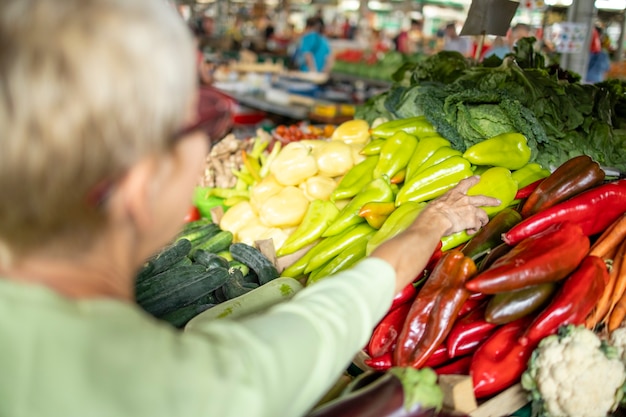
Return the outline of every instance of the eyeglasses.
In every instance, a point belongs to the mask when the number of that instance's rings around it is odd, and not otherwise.
[[[223,106],[213,106],[210,112],[204,112],[198,120],[191,124],[182,128],[169,137],[168,144],[171,148],[185,138],[189,138],[191,134],[202,130],[207,136],[210,146],[212,141],[220,138],[231,128],[232,124],[230,108]],[[101,207],[108,198],[112,191],[116,180],[108,179],[100,182],[93,187],[86,197],[87,204],[92,207]]]

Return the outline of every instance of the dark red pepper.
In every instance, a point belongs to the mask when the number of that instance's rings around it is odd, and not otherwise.
[[[510,251],[512,247],[505,243],[502,243],[491,250],[486,256],[482,258],[477,266],[478,268],[478,272],[480,273],[484,271],[490,267],[494,262],[502,256]]]
[[[626,180],[619,180],[594,187],[558,204],[532,215],[516,225],[503,235],[503,240],[508,244],[513,246],[525,239],[538,233],[559,222],[569,222],[579,225],[586,236],[590,236],[602,232],[614,221],[626,211]]]
[[[472,377],[476,398],[483,398],[496,394],[518,382],[521,376],[526,369],[528,361],[537,345],[532,343],[523,346],[518,340],[532,320],[533,316],[528,316],[501,326],[486,340],[480,345],[473,355],[469,373]]]
[[[586,155],[579,155],[566,161],[541,182],[533,192],[528,197],[522,207],[520,212],[523,218],[531,216],[583,192],[602,183],[605,177],[605,173],[601,168],[599,164]]]
[[[388,352],[391,352],[395,346],[399,334],[402,328],[411,307],[411,303],[404,303],[388,312],[376,326],[373,331],[367,349],[368,353],[373,357],[378,357]]]
[[[544,308],[556,291],[558,283],[549,282],[542,284],[530,286],[519,290],[495,294],[488,302],[484,317],[486,321],[496,324],[504,324],[518,319],[523,316],[537,312]]]
[[[609,279],[607,267],[603,259],[596,256],[587,256],[580,265],[567,279],[547,307],[543,309],[520,338],[520,344],[535,344],[545,337],[556,333],[560,326],[570,324],[578,325],[582,324],[599,300]]]
[[[526,238],[497,260],[486,270],[467,282],[466,287],[471,291],[492,294],[518,290],[532,285],[536,285],[548,282],[555,282],[563,279],[576,269],[589,250],[590,246],[589,238],[583,234],[582,229],[576,224],[567,222],[554,224],[541,232]]]
[[[537,180],[532,183],[525,186],[518,190],[515,196],[515,200],[518,200],[528,198],[544,179],[545,178],[540,178],[542,179]]]
[[[460,318],[467,315],[480,306],[483,302],[483,298],[476,297],[472,298],[468,297],[461,307],[459,311],[458,316]],[[485,297],[487,296],[486,294],[476,293],[470,293],[473,294],[479,294]]]
[[[417,294],[417,290],[414,284],[412,282],[406,286],[398,293],[394,297],[391,306],[389,310],[393,310],[403,304],[413,301],[413,300]]]
[[[485,316],[486,307],[487,303],[483,301],[479,307],[460,319],[456,321],[446,339],[446,346],[448,351],[448,355],[452,358],[459,356],[465,355],[472,352],[496,329],[497,325],[486,321]]]
[[[451,250],[445,253],[419,292],[411,307],[394,351],[394,363],[398,366],[411,366],[415,368],[420,368],[437,347],[444,341],[458,315],[458,312],[469,295],[469,291],[465,287],[465,283],[476,271],[476,267],[473,261],[458,250]]]
[[[470,366],[472,361],[472,355],[467,355],[457,358],[451,362],[446,364],[439,367],[434,368],[434,371],[439,375],[469,375]]]
[[[522,220],[521,216],[518,212],[511,208],[506,208],[499,212],[467,242],[461,251],[467,256],[475,260],[479,259],[488,253],[497,246],[502,243],[502,234],[508,231]]]
[[[423,367],[435,367],[443,365],[451,359],[448,353],[445,343],[443,343],[437,347],[429,357],[423,365]]]

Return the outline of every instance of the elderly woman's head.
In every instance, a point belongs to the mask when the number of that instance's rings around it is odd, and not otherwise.
[[[191,121],[196,82],[193,41],[187,27],[174,9],[164,0],[13,0],[0,3],[0,244],[15,254],[26,253],[57,241],[77,246],[88,244],[93,236],[111,222],[109,208],[102,205],[105,194],[128,176],[129,169],[152,155],[171,153],[168,142],[181,127]]]

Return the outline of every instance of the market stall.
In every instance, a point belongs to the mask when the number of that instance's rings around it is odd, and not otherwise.
[[[138,279],[138,302],[149,312],[179,327],[193,327],[195,322],[256,313],[350,267],[371,253],[378,245],[405,230],[426,204],[467,177],[478,175],[481,181],[467,192],[499,198],[501,206],[485,208],[491,221],[474,235],[463,232],[445,236],[422,273],[396,297],[387,315],[379,322],[367,344],[326,397],[311,412],[311,416],[337,416],[349,409],[358,414],[366,396],[390,407],[376,415],[394,415],[403,405],[377,393],[385,387],[413,400],[425,415],[434,415],[434,409],[477,417],[510,415],[525,416],[542,409],[548,415],[603,416],[616,411],[626,377],[623,358],[626,310],[626,181],[626,146],[623,84],[618,79],[595,85],[582,85],[576,75],[555,67],[545,67],[542,56],[534,51],[532,38],[519,43],[516,58],[475,64],[456,54],[440,53],[406,68],[405,82],[395,84],[358,109],[354,119],[325,128],[295,125],[271,132],[260,131],[244,141],[229,136],[216,144],[207,159],[207,172],[194,197],[194,216],[174,243],[148,262]],[[175,277],[184,269],[188,277],[201,270],[202,291],[177,292],[177,283],[150,286],[158,274]],[[396,382],[414,380],[411,390]],[[218,184],[216,175],[229,178]]]

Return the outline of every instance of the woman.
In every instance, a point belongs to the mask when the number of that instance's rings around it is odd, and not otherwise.
[[[389,307],[394,293],[411,281],[424,264],[441,236],[464,228],[474,232],[488,221],[484,211],[476,207],[498,203],[490,198],[464,195],[476,178],[465,181],[441,199],[429,205],[409,230],[387,243],[353,269],[300,292],[291,302],[276,307],[265,315],[238,322],[219,321],[185,334],[148,316],[133,303],[133,277],[144,260],[167,243],[178,232],[208,149],[206,135],[194,123],[196,72],[193,41],[188,29],[166,2],[145,0],[13,0],[0,3],[0,208],[0,364],[0,415],[15,417],[47,416],[77,417],[300,416],[306,413],[332,384],[368,338],[373,327]]]

